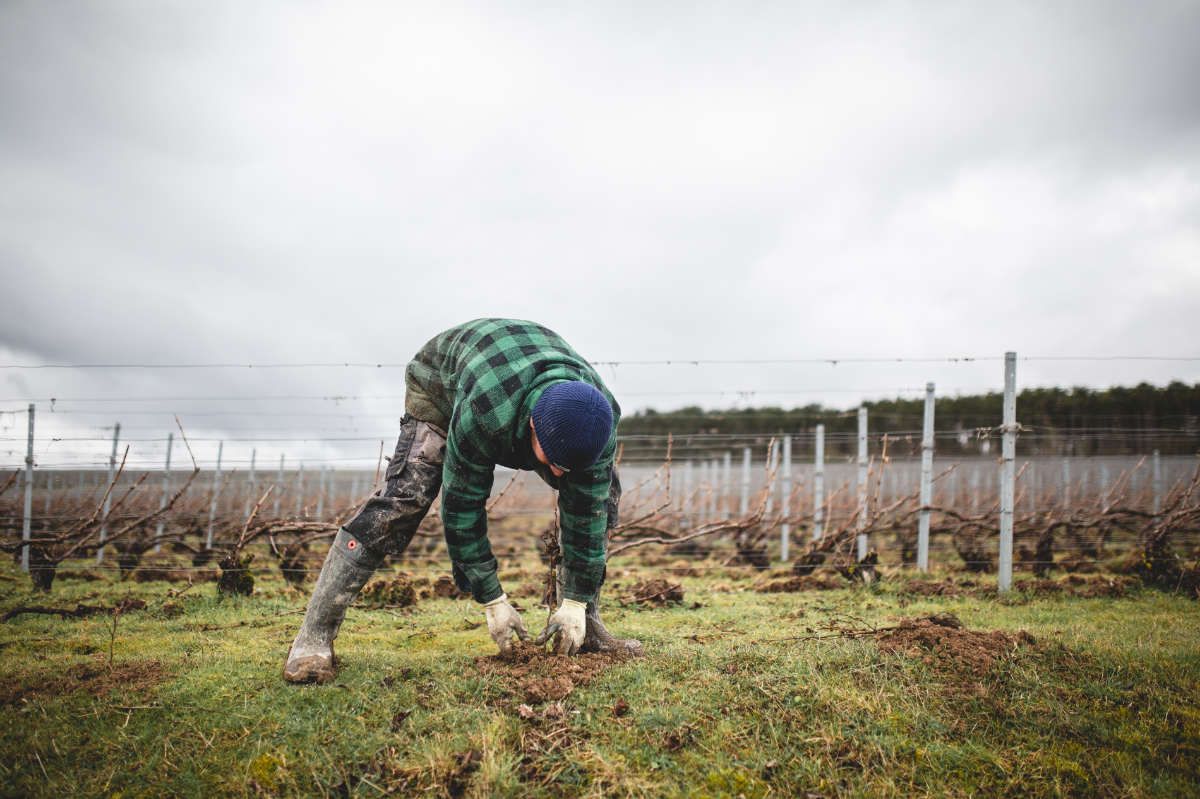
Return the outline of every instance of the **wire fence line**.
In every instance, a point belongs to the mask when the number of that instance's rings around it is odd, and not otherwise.
[[[1000,587],[1010,584],[1015,549],[1042,516],[1052,513],[1070,529],[1083,527],[1086,513],[1107,531],[1107,546],[1123,547],[1111,509],[1120,503],[1126,528],[1143,515],[1154,519],[1193,483],[1200,432],[1189,416],[1181,427],[1127,428],[1111,425],[1030,428],[1017,423],[1016,369],[1017,355],[1004,356],[1004,416],[986,428],[937,430],[935,386],[926,384],[925,414],[911,424],[871,429],[866,407],[826,417],[859,419],[856,432],[825,430],[825,423],[768,433],[624,434],[618,438],[626,523],[615,551],[657,541],[683,557],[708,557],[722,539],[734,553],[730,564],[758,566],[791,559],[800,542],[812,541],[803,557],[823,554],[817,543],[853,531],[856,543],[852,564],[913,561],[921,568],[953,551],[970,567],[972,557],[994,560],[977,548],[993,527],[999,536]],[[147,435],[116,423],[106,435],[67,434],[36,438],[34,404],[28,405],[28,433],[0,435],[12,454],[24,439],[19,500],[10,502],[0,492],[0,526],[28,569],[31,550],[43,558],[90,549],[103,565],[108,532],[119,529],[118,556],[202,537],[202,552],[224,544],[243,522],[242,541],[252,520],[304,536],[327,535],[378,486],[396,430],[309,431],[307,435],[197,436],[186,441],[194,468],[171,466],[173,435]],[[534,478],[499,471],[489,512],[500,535],[553,521],[554,493]],[[1055,562],[1054,551],[1080,562],[1101,563],[1104,549],[1078,531],[1057,541],[1053,551],[1019,552],[1022,565],[1035,568]],[[303,414],[274,409],[262,411],[190,411],[196,417],[342,418],[343,422],[398,417],[391,414],[343,413]],[[175,416],[173,411],[107,407],[102,411],[62,408],[56,398],[50,415]],[[232,364],[48,365],[43,368],[233,368]],[[783,361],[695,361],[690,364],[850,362],[857,359],[794,359]],[[860,359],[857,363],[998,360],[990,358]],[[275,445],[271,454],[249,445],[227,454],[225,444]],[[928,534],[934,513],[939,527],[958,531],[952,536]],[[1186,524],[1175,542],[1194,547]],[[601,362],[606,366],[664,364],[669,362]],[[330,446],[360,450],[361,455],[338,454]],[[286,368],[295,364],[257,364],[249,368]]]

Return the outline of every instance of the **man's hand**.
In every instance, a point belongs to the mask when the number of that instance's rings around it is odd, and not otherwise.
[[[514,633],[523,641],[529,640],[529,635],[517,610],[508,602],[506,594],[501,594],[501,596],[485,604],[484,608],[490,635],[502,653],[508,651],[511,647],[511,638]]]
[[[564,598],[558,609],[550,618],[545,629],[533,643],[542,646],[555,635],[554,649],[558,654],[573,655],[577,653],[584,640],[586,627],[585,611],[586,603]]]

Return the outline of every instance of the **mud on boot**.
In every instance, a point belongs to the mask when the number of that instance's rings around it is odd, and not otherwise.
[[[606,628],[600,617],[597,602],[594,600],[588,603],[585,616],[586,622],[585,636],[579,652],[614,652],[621,651],[633,657],[639,657],[645,654],[644,647],[639,640],[631,639],[622,639],[614,637]]]
[[[382,555],[368,549],[343,528],[337,534],[326,558],[307,607],[305,618],[289,652],[283,671],[284,680],[295,683],[323,683],[331,681],[336,673],[336,660],[333,649],[333,644],[348,608],[382,560]]]

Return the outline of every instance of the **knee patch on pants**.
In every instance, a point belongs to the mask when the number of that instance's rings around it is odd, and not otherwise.
[[[395,452],[387,466],[385,487],[369,499],[353,520],[344,525],[346,530],[369,548],[385,554],[399,554],[405,550],[440,490],[446,443],[446,436],[439,428],[406,415],[401,423],[401,430]]]

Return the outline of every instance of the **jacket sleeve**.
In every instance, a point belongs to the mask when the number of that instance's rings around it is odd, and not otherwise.
[[[444,464],[441,514],[445,536],[456,582],[462,590],[470,590],[476,601],[483,603],[499,597],[502,592],[497,573],[498,564],[492,552],[487,534],[486,504],[493,484],[494,463],[472,441],[455,418],[448,437]]]
[[[604,580],[606,563],[608,522],[609,514],[607,506],[612,476],[614,442],[609,446],[596,464],[588,469],[570,473],[560,482],[559,503],[564,580],[563,594],[567,598],[586,603],[594,598]]]

